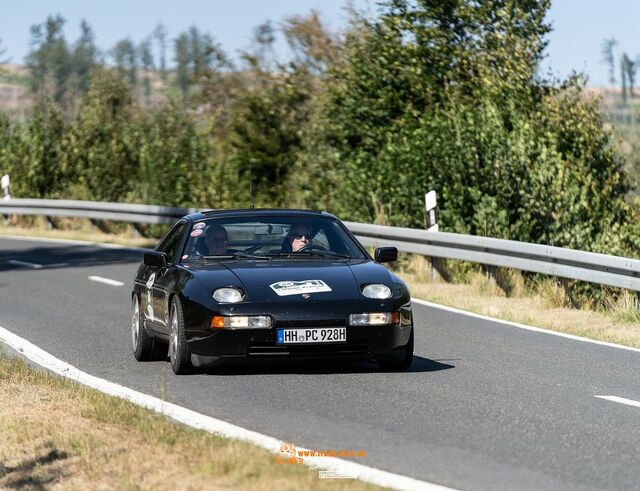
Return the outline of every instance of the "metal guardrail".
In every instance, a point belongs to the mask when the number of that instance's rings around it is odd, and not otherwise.
[[[435,257],[465,260],[482,264],[510,268],[596,283],[640,291],[640,260],[536,244],[500,239],[444,232],[428,232],[423,230],[345,222],[348,228],[367,246],[394,246],[403,251]]]
[[[428,232],[424,230],[348,222],[344,223],[365,246],[395,246],[401,251],[442,258],[456,259],[579,280],[640,291],[640,260],[515,241],[444,232]],[[0,214],[60,216],[144,223],[169,224],[196,209],[147,205],[61,200],[12,199],[0,202]]]
[[[164,206],[99,202],[71,200],[36,199],[10,199],[0,201],[0,214],[7,215],[13,214],[24,215],[57,216],[119,221],[138,223],[165,224],[172,224],[184,215],[197,211],[196,209]]]

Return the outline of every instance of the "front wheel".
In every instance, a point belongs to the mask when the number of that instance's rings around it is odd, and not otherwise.
[[[392,357],[382,357],[378,360],[378,364],[383,370],[398,371],[405,371],[409,369],[413,361],[414,341],[414,331],[412,326],[409,341],[401,351],[403,353],[399,356]]]
[[[169,356],[173,373],[180,375],[189,373],[191,370],[190,351],[187,345],[184,327],[184,318],[182,306],[179,297],[175,296],[172,301],[170,317],[170,328],[169,351]]]

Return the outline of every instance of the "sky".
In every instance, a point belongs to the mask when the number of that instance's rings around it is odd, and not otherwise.
[[[331,29],[336,30],[345,25],[347,0],[132,0],[23,0],[19,1],[0,0],[0,5],[7,4],[0,15],[0,40],[11,62],[21,64],[29,50],[30,26],[44,21],[49,14],[61,14],[67,21],[65,32],[68,41],[78,38],[80,20],[86,19],[95,32],[97,45],[104,50],[111,48],[118,40],[128,37],[138,43],[161,22],[167,27],[171,39],[195,24],[202,31],[211,33],[227,52],[236,58],[239,51],[249,48],[254,27],[270,19],[277,25],[286,15],[305,14],[312,8],[318,10]],[[601,61],[601,47],[603,39],[613,37],[618,41],[617,56],[625,52],[633,59],[640,55],[640,31],[636,20],[640,18],[640,1],[634,0],[553,0],[548,19],[553,28],[542,69],[544,73],[550,71],[562,79],[575,70],[587,73],[591,86],[602,86],[608,83],[608,69]],[[353,0],[356,8],[376,11],[376,0]],[[286,48],[282,42],[276,49],[280,53],[286,52]]]

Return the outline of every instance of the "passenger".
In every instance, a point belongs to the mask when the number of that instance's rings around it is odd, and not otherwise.
[[[282,252],[297,252],[303,249],[312,247],[313,239],[314,235],[312,226],[308,223],[299,222],[292,225],[287,236],[284,241],[282,249]]]
[[[206,230],[205,243],[208,249],[208,255],[216,256],[219,255],[224,255],[227,253],[228,237],[226,230],[222,225],[212,225]]]

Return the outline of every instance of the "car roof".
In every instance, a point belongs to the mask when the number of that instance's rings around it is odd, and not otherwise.
[[[270,208],[252,208],[250,209],[233,209],[205,210],[187,215],[187,217],[194,221],[201,220],[207,218],[225,218],[258,216],[263,217],[282,217],[286,216],[289,217],[293,216],[311,218],[321,216],[329,218],[336,219],[334,215],[321,211],[302,209]]]

